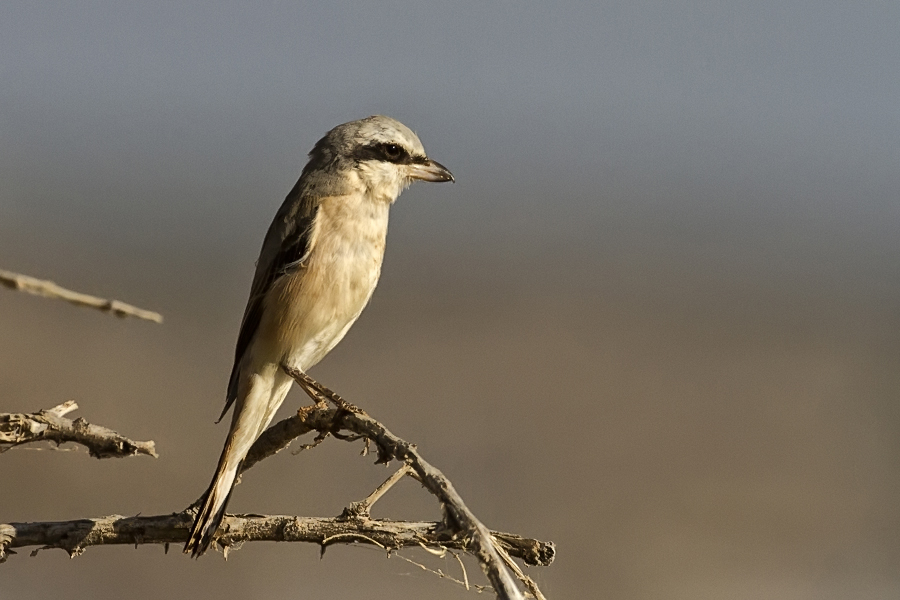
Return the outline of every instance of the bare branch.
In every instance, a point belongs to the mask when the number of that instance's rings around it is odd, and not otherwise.
[[[393,435],[380,423],[361,412],[349,412],[345,409],[329,409],[324,403],[299,410],[297,415],[284,420],[269,428],[252,447],[244,464],[243,471],[285,448],[298,436],[315,430],[319,432],[317,439],[323,439],[328,435],[347,440],[364,438],[373,442],[378,450],[378,462],[399,461],[404,465],[363,501],[354,503],[338,518],[315,518],[288,516],[226,515],[215,541],[225,554],[249,541],[280,541],[317,543],[324,550],[328,545],[360,543],[377,546],[387,551],[416,546],[429,550],[455,550],[471,554],[480,562],[499,599],[521,599],[523,595],[507,569],[508,564],[535,597],[543,598],[533,581],[522,572],[509,557],[517,557],[527,565],[548,566],[555,558],[554,544],[512,534],[488,531],[470,512],[445,476],[421,457],[415,446]],[[100,518],[68,521],[0,524],[0,562],[5,561],[14,548],[37,546],[41,549],[62,548],[74,557],[90,546],[113,544],[160,544],[183,543],[186,539],[197,509],[193,506],[183,511],[167,515],[126,517],[116,515]],[[441,501],[445,519],[440,522],[416,522],[372,520],[367,509],[404,475],[412,476]],[[72,403],[30,415],[0,415],[0,425],[6,416],[12,421],[38,417],[43,420],[71,421],[60,416],[78,407]],[[342,435],[341,430],[350,431],[353,435]],[[468,583],[468,576],[464,574],[464,585]]]
[[[336,543],[347,544],[360,543],[379,546],[389,550],[412,547],[446,548],[467,551],[466,540],[453,535],[439,522],[412,522],[368,519],[317,518],[288,516],[226,515],[218,541],[221,548],[248,542],[267,541],[315,543],[323,547]],[[103,545],[180,544],[186,541],[194,516],[190,510],[166,515],[125,517],[120,515],[67,521],[0,524],[0,563],[7,559],[7,550],[39,545],[38,550],[59,548],[76,557],[89,547]],[[548,555],[547,550],[535,552],[536,548],[547,547],[548,543],[499,532],[491,532],[511,555],[521,559],[528,565],[547,566],[541,560]]]
[[[240,473],[244,473],[259,462],[284,450],[298,437],[315,430],[314,426],[306,422],[303,418],[291,417],[283,420],[271,426],[258,438],[249,451],[242,464]],[[317,409],[317,407],[304,407],[298,412],[298,416]]]
[[[0,270],[0,283],[8,288],[46,297],[61,299],[76,305],[92,308],[121,317],[130,316],[159,323],[163,323],[163,317],[158,313],[140,308],[115,300],[110,300],[66,289],[49,280],[43,280],[12,272]]]
[[[108,428],[91,424],[81,418],[72,420],[62,416],[79,408],[73,400],[58,406],[31,414],[19,413],[0,413],[0,453],[22,444],[43,441],[51,441],[60,444],[67,442],[74,442],[87,447],[91,456],[98,458],[124,457],[142,454],[157,457],[154,441],[135,441],[125,437]]]
[[[405,464],[381,484],[366,498],[363,501],[351,503],[351,506],[345,509],[343,517],[368,516],[371,508],[387,491],[401,479],[412,472],[411,467],[407,464]]]
[[[500,599],[522,600],[522,594],[498,553],[491,539],[489,531],[468,508],[451,483],[441,472],[422,458],[414,445],[395,436],[380,423],[347,403],[337,395],[303,373],[289,368],[284,369],[315,399],[315,392],[343,407],[352,407],[332,410],[320,405],[303,409],[295,416],[276,424],[272,429],[292,430],[303,428],[288,422],[299,419],[306,427],[335,434],[342,428],[373,441],[378,449],[378,463],[385,463],[395,460],[408,464],[426,489],[439,499],[444,510],[447,527],[464,541],[466,551],[471,552],[478,560]],[[280,445],[272,440],[266,440],[267,447],[285,447],[290,441]]]

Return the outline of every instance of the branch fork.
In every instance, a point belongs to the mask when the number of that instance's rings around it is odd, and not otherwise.
[[[262,460],[287,448],[300,434],[319,432],[310,447],[322,442],[328,434],[347,440],[363,439],[375,445],[379,464],[397,460],[402,465],[362,501],[352,503],[336,519],[270,515],[226,515],[215,541],[226,556],[248,541],[280,541],[316,543],[323,551],[332,544],[365,543],[388,551],[417,546],[436,553],[460,551],[472,554],[480,563],[498,599],[519,600],[525,597],[516,582],[517,578],[534,598],[545,599],[535,584],[511,558],[518,558],[528,565],[547,566],[556,558],[554,544],[487,529],[466,506],[450,482],[441,472],[422,458],[416,446],[395,436],[383,425],[304,374],[297,382],[318,402],[268,428],[250,450],[242,466],[242,474]],[[0,563],[18,548],[38,545],[39,549],[61,548],[74,557],[92,545],[135,544],[184,544],[197,508],[190,507],[180,512],[165,515],[124,517],[120,515],[60,522],[0,523]],[[58,431],[57,421],[69,424],[63,430],[83,432],[62,440],[83,443],[96,458],[142,454],[156,456],[153,442],[134,442],[106,428],[67,419],[64,415],[78,407],[73,401],[35,414],[0,414],[0,442],[15,445],[43,439],[58,440],[47,432]],[[413,477],[440,501],[445,518],[440,522],[417,522],[371,519],[370,508],[404,477]],[[432,571],[468,587],[468,577],[464,569],[462,582],[439,571]],[[335,401],[339,408],[329,409],[324,400]]]

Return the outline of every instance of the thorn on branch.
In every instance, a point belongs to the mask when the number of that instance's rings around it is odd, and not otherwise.
[[[444,573],[422,568],[479,590],[492,589],[501,600],[517,600],[525,598],[507,569],[511,569],[529,590],[536,587],[510,557],[516,557],[531,565],[549,565],[556,553],[553,544],[506,533],[489,531],[469,510],[446,477],[421,457],[416,446],[396,437],[381,424],[365,414],[318,405],[299,410],[297,414],[270,427],[252,447],[243,465],[242,472],[286,447],[300,435],[316,430],[324,441],[325,434],[341,429],[370,440],[381,458],[401,461],[404,465],[360,503],[355,503],[339,518],[322,519],[287,516],[226,515],[216,542],[225,557],[245,541],[311,542],[319,545],[322,555],[330,544],[361,542],[379,546],[390,555],[397,549],[422,545],[442,553],[449,549],[470,553],[478,560],[493,587],[471,585],[465,572],[461,581],[451,578]],[[62,548],[74,558],[90,546],[115,544],[184,543],[193,520],[193,507],[170,515],[123,517],[116,515],[103,518],[58,522],[0,524],[0,563],[17,547]],[[413,522],[365,519],[372,505],[404,476],[414,477],[438,500],[444,513],[443,522]],[[48,420],[57,407],[39,415],[5,415],[16,418],[41,416]]]
[[[334,424],[339,424],[341,428],[372,440],[378,450],[379,462],[395,459],[407,463],[420,478],[423,484],[438,500],[445,510],[448,529],[467,541],[467,549],[475,555],[499,597],[503,599],[518,600],[523,597],[510,572],[504,564],[487,529],[468,508],[445,476],[421,457],[416,446],[393,435],[386,427],[363,412],[341,410],[342,406],[337,401],[338,411],[309,410],[291,419],[305,419],[308,426],[319,431],[325,429],[333,431]],[[322,393],[322,389],[327,390],[304,373],[282,367],[313,398],[310,388]]]

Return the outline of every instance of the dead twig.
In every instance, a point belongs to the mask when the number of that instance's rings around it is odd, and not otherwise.
[[[366,519],[322,518],[270,515],[226,515],[217,539],[218,547],[223,549],[247,542],[268,541],[313,543],[322,546],[338,543],[348,544],[363,543],[389,550],[412,547],[446,548],[467,551],[467,540],[453,536],[440,522],[416,522]],[[0,524],[0,563],[16,548],[38,546],[38,550],[63,549],[71,556],[81,555],[88,547],[104,545],[181,544],[186,541],[194,516],[192,511],[186,510],[179,513],[151,516],[112,516],[65,521]],[[507,540],[512,554],[529,564],[542,555],[533,551],[534,546],[546,543],[500,532],[491,532],[498,540]]]
[[[440,570],[431,569],[423,564],[415,561],[398,553],[393,555],[411,564],[416,566],[425,571],[433,574],[440,578],[450,581],[463,587],[467,590],[474,589],[479,593],[487,591],[495,591],[490,586],[486,586],[469,583],[467,573],[458,555],[454,553],[452,554],[457,560],[462,568],[464,579],[460,580],[449,575]],[[445,552],[441,552],[440,554],[442,557]],[[426,548],[430,553],[432,551]]]
[[[72,420],[62,416],[77,409],[78,405],[72,400],[54,407],[34,413],[0,413],[0,452],[6,451],[13,447],[24,444],[42,441],[52,441],[58,445],[67,442],[79,443],[87,448],[91,456],[98,458],[124,457],[142,454],[157,457],[154,441],[135,441],[125,437],[110,429],[89,423],[81,418]]]
[[[49,298],[58,298],[79,306],[88,307],[112,314],[123,318],[129,316],[158,323],[163,323],[163,317],[158,313],[133,306],[117,300],[106,299],[66,289],[49,280],[43,280],[25,275],[3,270],[0,270],[0,284],[11,289]]]
[[[299,419],[318,431],[334,433],[342,428],[369,439],[375,444],[378,451],[377,463],[387,463],[395,459],[408,465],[426,489],[438,498],[444,511],[447,528],[466,542],[464,549],[475,556],[499,597],[504,600],[521,600],[523,596],[497,551],[488,530],[468,508],[451,483],[440,471],[423,459],[414,445],[395,436],[383,425],[362,412],[304,374],[285,369],[306,390],[312,388],[339,406],[335,411],[319,406],[297,412],[297,416],[289,419]]]
[[[362,502],[353,502],[349,507],[345,508],[342,517],[347,518],[368,517],[372,506],[395,484],[405,476],[410,474],[412,471],[409,465],[404,465],[380,485],[368,496]]]
[[[252,447],[243,466],[242,472],[290,445],[297,436],[314,431],[323,439],[327,433],[344,440],[365,438],[374,444],[379,462],[401,461],[403,466],[360,503],[354,503],[338,518],[313,518],[289,516],[226,515],[215,542],[225,553],[248,541],[279,541],[316,543],[323,549],[334,543],[372,545],[388,551],[417,546],[441,553],[449,549],[472,554],[479,562],[499,599],[524,599],[507,567],[511,569],[535,597],[543,598],[533,581],[522,573],[510,557],[515,557],[530,565],[547,566],[555,559],[554,543],[489,530],[474,517],[445,476],[422,458],[415,446],[395,436],[383,425],[364,413],[348,411],[349,403],[335,409],[319,404],[301,409],[297,414],[270,427]],[[193,506],[180,512],[167,515],[126,517],[115,515],[94,519],[80,519],[72,521],[0,524],[0,562],[5,561],[14,548],[37,546],[41,549],[62,548],[73,557],[93,545],[124,544],[159,544],[184,543],[197,509]],[[407,475],[415,478],[440,501],[445,519],[439,522],[417,522],[374,520],[369,517],[369,509],[390,487]],[[59,420],[75,424],[62,416],[78,406],[70,403],[32,415],[0,415],[0,425],[4,416],[16,422],[35,417],[42,419],[41,423]],[[67,439],[88,445],[93,456],[123,455],[93,448],[82,440]],[[152,442],[130,442],[131,446],[149,445],[147,453],[154,455]],[[462,584],[485,590],[490,588],[470,584],[464,570]],[[23,433],[17,429],[12,439],[24,444]],[[99,427],[104,433],[103,440],[118,434]],[[97,428],[82,422],[81,427]],[[44,434],[41,439],[57,439]],[[342,429],[353,435],[339,434]]]

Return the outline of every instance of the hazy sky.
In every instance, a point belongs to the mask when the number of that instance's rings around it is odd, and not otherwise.
[[[116,258],[129,265],[172,248],[200,262],[238,263],[249,269],[271,215],[292,186],[313,143],[335,124],[375,113],[391,114],[417,130],[430,154],[453,170],[458,183],[449,186],[413,186],[392,216],[392,248],[418,248],[438,255],[475,257],[495,277],[526,277],[539,260],[571,284],[608,285],[594,276],[596,262],[636,253],[732,272],[747,264],[790,281],[800,273],[818,283],[869,289],[878,281],[900,290],[895,264],[900,256],[900,151],[899,4],[887,2],[586,2],[561,5],[535,2],[402,3],[200,2],[12,2],[0,8],[0,232],[10,268],[52,274],[47,261],[63,255],[70,270],[111,269]],[[143,280],[172,277],[150,265]],[[115,275],[123,294],[135,284]]]
[[[832,211],[836,204],[867,205],[897,196],[900,129],[897,27],[900,5],[889,2],[592,2],[553,4],[538,2],[371,3],[235,2],[10,2],[0,8],[0,171],[3,208],[14,213],[51,213],[67,219],[77,212],[89,222],[173,212],[173,221],[187,222],[210,195],[229,218],[243,217],[250,197],[265,203],[264,220],[291,185],[312,143],[334,124],[375,113],[395,115],[418,131],[431,152],[455,171],[464,190],[453,201],[482,207],[484,217],[502,216],[517,204],[556,203],[564,214],[598,203],[613,186],[669,186],[735,188],[776,204],[806,194]],[[688,201],[676,188],[669,207]]]

